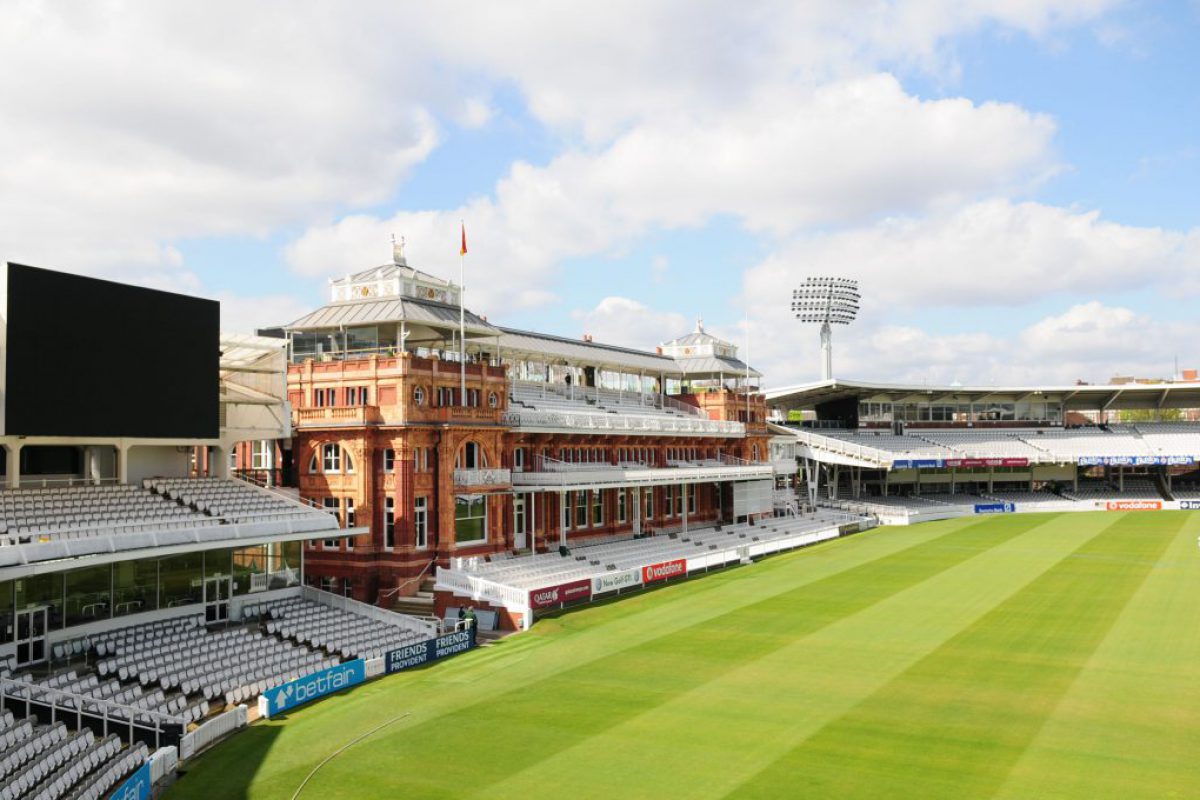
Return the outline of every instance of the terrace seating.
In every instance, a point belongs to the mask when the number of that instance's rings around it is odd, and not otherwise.
[[[269,619],[266,624],[266,633],[288,640],[318,648],[347,659],[381,657],[389,651],[431,638],[432,629],[416,620],[397,614],[391,614],[395,619],[387,622],[332,608],[317,602],[295,598],[269,604],[266,608]]]
[[[147,746],[141,743],[125,749],[115,734],[98,740],[89,728],[72,733],[63,721],[40,726],[34,718],[15,720],[11,710],[0,713],[0,800],[16,800],[22,798],[45,800],[100,798],[145,762],[148,754]]]
[[[1015,434],[1009,434],[989,432],[975,432],[921,431],[915,435],[932,444],[953,449],[960,457],[977,458],[1024,458],[1035,460],[1046,455],[1046,451],[1018,438]]]
[[[888,431],[877,432],[870,431],[821,430],[820,435],[831,437],[845,442],[888,452],[902,458],[950,458],[961,457],[961,453],[947,446],[931,442],[919,437],[909,435],[897,436]]]
[[[1122,429],[1110,431],[1099,428],[1080,428],[1063,430],[1042,430],[1021,435],[1024,441],[1062,461],[1069,462],[1088,457],[1145,457],[1155,455],[1142,438]]]
[[[1125,478],[1123,491],[1114,485],[1101,481],[1080,481],[1078,489],[1064,489],[1063,495],[1071,499],[1088,501],[1101,500],[1116,500],[1135,499],[1158,500],[1163,499],[1157,488],[1151,480],[1144,478]]]
[[[598,543],[573,544],[569,556],[549,553],[482,561],[473,559],[463,562],[461,567],[464,571],[500,584],[527,590],[595,577],[610,572],[733,549],[743,545],[784,540],[804,533],[824,531],[843,523],[863,521],[863,517],[838,511],[825,510],[813,515],[767,519],[754,525],[744,524],[690,529],[687,533],[654,536],[636,539],[606,537]]]
[[[299,505],[284,497],[240,481],[211,478],[162,478],[147,481],[149,489],[158,495],[206,515],[235,522],[285,518],[310,515],[314,510]]]
[[[117,676],[121,681],[136,680],[144,688],[156,685],[164,691],[177,690],[185,696],[199,696],[203,701],[194,700],[173,712],[197,720],[208,714],[208,702],[220,700],[229,706],[253,697],[271,686],[335,664],[337,660],[296,645],[260,635],[258,631],[243,627],[208,633],[193,616],[180,622],[178,626],[143,635],[126,636],[97,643],[97,654],[103,656],[96,666],[100,677]]]
[[[0,544],[14,544],[45,540],[56,535],[84,536],[131,532],[149,529],[181,529],[216,523],[206,519],[188,508],[132,486],[112,485],[20,489],[0,491]]]

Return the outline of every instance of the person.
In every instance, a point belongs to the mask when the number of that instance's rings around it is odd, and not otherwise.
[[[462,618],[465,622],[468,630],[474,629],[477,623],[475,611],[473,606],[468,606]]]

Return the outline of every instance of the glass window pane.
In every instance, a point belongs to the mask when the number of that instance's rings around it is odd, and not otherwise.
[[[14,581],[0,581],[0,645],[12,642],[14,638],[13,626],[14,622]]]
[[[15,581],[15,596],[17,609],[42,606],[48,606],[48,624],[50,631],[62,628],[63,573],[53,573],[26,577]]]
[[[66,624],[70,626],[108,618],[111,612],[111,588],[112,568],[109,563],[70,571],[66,575]]]
[[[170,608],[184,605],[201,603],[203,599],[203,553],[185,553],[180,555],[159,559],[160,579],[159,602],[161,608]]]
[[[263,591],[266,585],[267,559],[267,545],[257,545],[238,549],[232,551],[233,594],[239,597],[252,591]]]
[[[118,616],[157,609],[157,561],[150,559],[143,560],[120,562],[113,565],[113,583],[114,587],[113,606],[113,615]]]

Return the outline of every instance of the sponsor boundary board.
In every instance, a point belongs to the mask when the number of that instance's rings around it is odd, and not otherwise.
[[[1200,510],[1200,500],[1183,500],[1178,503],[1181,510]]]
[[[412,645],[390,651],[385,656],[385,670],[389,674],[416,667],[467,651],[476,646],[476,626],[469,627]]]
[[[642,569],[635,568],[628,570],[596,576],[592,580],[592,591],[594,595],[640,586],[642,582]]]
[[[655,564],[642,567],[642,582],[648,584],[652,582],[665,580],[687,574],[687,559],[675,559]]]
[[[1154,500],[1114,500],[1106,502],[1105,507],[1107,511],[1141,511],[1162,510],[1163,505],[1162,501]]]
[[[365,680],[365,665],[363,659],[356,659],[324,670],[318,671],[268,690],[260,697],[259,706],[260,714],[264,717],[270,717],[311,701],[361,683]]]
[[[1015,503],[1011,502],[997,502],[993,503],[974,504],[974,514],[1014,513],[1016,509]]]
[[[146,761],[119,787],[109,796],[110,800],[149,800],[151,789],[151,781],[150,762]]]
[[[582,579],[544,588],[529,591],[529,608],[536,610],[571,602],[590,599],[592,591],[592,579]]]

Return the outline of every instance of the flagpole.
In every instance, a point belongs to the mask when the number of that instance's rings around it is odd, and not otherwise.
[[[460,316],[459,344],[460,348],[460,405],[466,406],[465,355],[465,320],[464,301],[465,285],[464,281],[465,267],[465,224],[460,219],[460,228],[462,232],[462,240],[463,246],[460,247],[460,290],[459,294]]]

